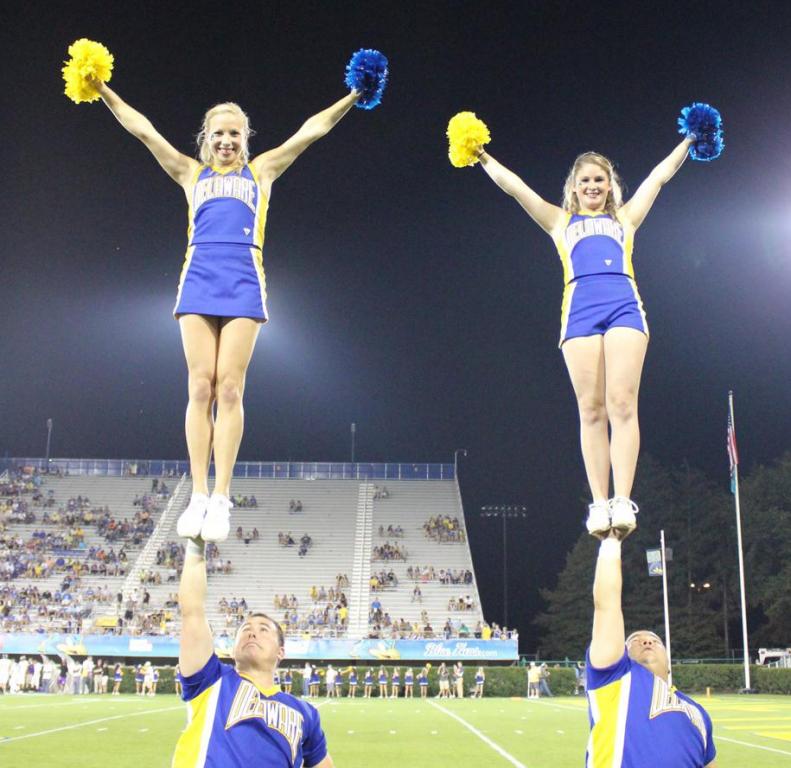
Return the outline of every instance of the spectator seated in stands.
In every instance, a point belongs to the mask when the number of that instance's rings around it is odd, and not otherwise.
[[[289,514],[292,514],[302,512],[303,508],[302,501],[298,500],[291,499],[289,503]]]
[[[471,596],[468,593],[468,595],[450,599],[448,605],[448,611],[471,611],[475,607]]]
[[[313,542],[311,537],[306,533],[300,538],[300,544],[298,554],[300,557],[304,557],[312,546]]]
[[[391,524],[387,526],[386,530],[383,525],[379,525],[378,532],[379,537],[398,538],[404,538],[404,530],[400,525],[394,526]]]
[[[384,486],[380,488],[376,485],[374,485],[374,489],[373,499],[377,500],[389,498],[390,494],[387,488]]]
[[[281,532],[278,533],[278,542],[280,546],[294,546],[296,543],[290,531],[286,535]]]
[[[336,577],[336,589],[340,589],[349,588],[350,584],[347,574],[341,574],[339,573]]]
[[[377,547],[373,547],[372,556],[371,560],[398,560],[405,561],[408,553],[407,553],[406,549],[397,544],[392,544],[388,541],[384,545]]]
[[[471,584],[473,580],[473,573],[467,569],[460,569],[456,570],[446,569],[440,569],[438,576],[440,583],[445,584]]]

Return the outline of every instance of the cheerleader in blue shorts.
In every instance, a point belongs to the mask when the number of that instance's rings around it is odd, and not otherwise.
[[[621,185],[612,163],[599,153],[587,152],[577,157],[566,179],[562,208],[547,202],[483,149],[478,156],[485,171],[499,187],[518,201],[531,218],[552,237],[563,264],[565,289],[562,303],[560,345],[577,399],[581,430],[581,448],[592,497],[586,525],[592,536],[603,537],[612,527],[627,536],[635,527],[637,507],[630,499],[639,450],[638,392],[648,339],[648,328],[632,265],[632,250],[635,234],[650,210],[661,188],[677,173],[696,138],[690,134],[655,168],[627,203],[622,202]],[[614,497],[609,498],[610,470],[613,476]]]
[[[320,683],[320,679],[319,670],[317,666],[313,666],[311,675],[309,688],[311,697],[316,699],[319,697]]]
[[[356,696],[356,691],[358,680],[356,667],[349,667],[349,675],[348,682],[349,684],[348,697],[355,698]]]
[[[396,667],[393,672],[391,680],[391,698],[398,698],[400,690],[400,668]]]
[[[371,698],[371,694],[373,682],[373,677],[370,668],[367,668],[364,679],[364,698]]]
[[[483,667],[478,667],[475,678],[475,690],[472,697],[482,698],[483,694],[484,687],[485,681],[485,673]]]
[[[380,666],[378,675],[379,691],[379,698],[387,698],[388,675],[386,670],[384,666]]]
[[[114,684],[113,688],[112,695],[120,695],[120,687],[122,682],[123,676],[123,669],[121,664],[116,664],[114,668]]]
[[[405,688],[404,693],[405,698],[413,698],[413,688],[414,682],[413,669],[410,667],[405,670],[404,683]]]
[[[427,698],[428,688],[428,678],[429,672],[428,667],[424,667],[421,671],[418,678],[418,683],[420,688],[420,692],[421,698]]]
[[[281,683],[283,691],[288,694],[291,694],[293,684],[293,680],[292,673],[290,668],[286,668],[283,672]]]
[[[354,90],[331,106],[308,119],[294,135],[278,147],[251,158],[248,143],[251,131],[247,115],[235,103],[220,103],[206,112],[198,138],[198,161],[179,152],[161,136],[148,119],[127,104],[104,83],[95,80],[91,82],[121,125],[144,143],[167,174],[182,187],[188,206],[188,244],[173,315],[178,319],[187,366],[189,398],[186,415],[186,435],[193,485],[192,498],[177,522],[178,535],[216,541],[227,539],[230,525],[230,482],[243,432],[243,397],[246,374],[261,324],[267,321],[266,292],[262,253],[268,206],[273,184],[311,144],[328,133],[358,100],[359,94]],[[216,469],[213,493],[209,496],[208,473],[212,452]]]

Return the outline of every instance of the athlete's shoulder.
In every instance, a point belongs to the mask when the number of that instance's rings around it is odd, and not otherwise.
[[[586,668],[587,686],[589,690],[603,687],[619,680],[636,669],[644,671],[646,674],[651,675],[651,673],[640,665],[633,662],[624,648],[623,654],[617,661],[610,665],[605,667],[597,667],[592,664],[590,657],[590,647],[586,652]]]

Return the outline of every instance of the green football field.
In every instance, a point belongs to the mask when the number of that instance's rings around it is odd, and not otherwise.
[[[429,766],[433,768],[468,768],[520,766],[527,768],[578,768],[582,765],[587,735],[587,717],[583,698],[568,697],[533,701],[518,699],[449,700],[318,700],[333,760],[338,768]],[[69,768],[166,768],[185,718],[185,708],[174,695],[163,695],[145,699],[133,696],[48,696],[34,695],[0,696],[0,767],[5,768],[32,768],[36,766],[61,766]],[[719,767],[777,768],[791,765],[791,696],[733,696],[701,698],[713,718]]]

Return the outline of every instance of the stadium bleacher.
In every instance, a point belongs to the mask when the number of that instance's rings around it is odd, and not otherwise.
[[[231,537],[219,545],[208,581],[207,613],[215,633],[233,632],[237,622],[219,602],[244,599],[248,608],[265,611],[282,621],[286,611],[275,607],[275,596],[295,596],[298,602],[297,615],[305,621],[285,626],[294,635],[396,638],[422,636],[428,618],[435,637],[443,636],[443,627],[468,628],[470,634],[483,618],[456,480],[388,480],[383,484],[364,479],[297,479],[235,478],[232,491],[235,497],[255,497],[258,505],[233,509]],[[112,601],[92,602],[79,630],[175,635],[178,631],[178,612],[172,602],[178,579],[178,564],[163,562],[162,553],[179,544],[175,529],[177,518],[188,502],[192,487],[189,478],[28,474],[28,490],[0,497],[0,516],[5,538],[32,542],[34,531],[67,531],[74,526],[42,521],[42,515],[75,508],[75,499],[88,514],[88,522],[78,522],[83,538],[77,550],[47,552],[47,557],[80,560],[78,592],[111,593]],[[306,625],[309,613],[323,613],[327,603],[313,603],[311,587],[334,588],[339,575],[346,575],[350,585],[342,590],[350,612],[346,626]],[[92,574],[87,552],[112,550],[115,556],[123,548],[125,575],[111,567],[112,575]],[[30,585],[52,593],[62,588],[64,573],[55,571],[41,579],[18,575],[11,581],[0,581],[0,588],[11,584],[18,590]],[[448,541],[427,536],[426,523],[431,519],[455,520],[460,532]],[[13,499],[23,500],[36,519],[31,522],[15,521],[10,509]],[[95,519],[111,515],[114,529],[127,534],[110,542],[100,531]],[[373,599],[402,629],[371,620],[370,609]],[[406,554],[403,559],[378,559],[374,549],[388,544]],[[50,631],[64,629],[63,624],[36,616],[29,628]],[[398,582],[373,591],[371,578],[384,570]],[[5,628],[21,628],[9,619],[19,611],[5,600]],[[307,533],[312,543],[302,557],[299,553],[299,539]],[[296,546],[284,546],[277,540],[280,533],[295,539]],[[8,546],[0,546],[0,565],[14,553]],[[413,578],[418,567],[423,575],[431,568],[436,578]],[[440,575],[452,576],[459,583],[441,583]],[[414,585],[420,585],[420,599],[414,599]],[[337,597],[334,605],[326,613],[336,616]],[[458,604],[449,611],[451,598]]]

